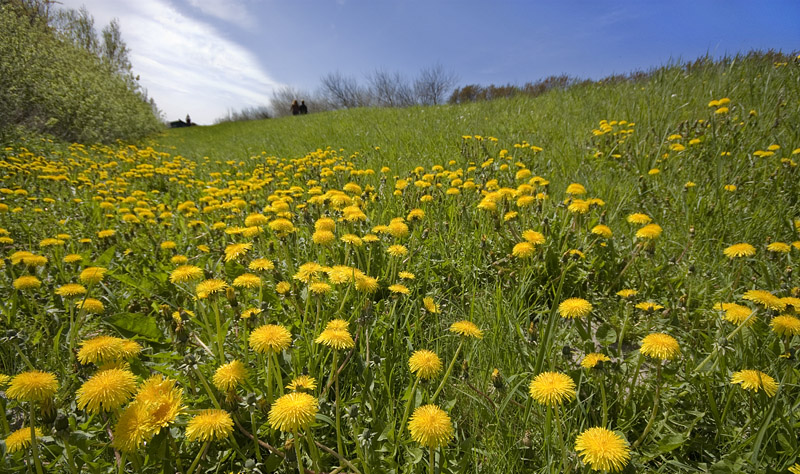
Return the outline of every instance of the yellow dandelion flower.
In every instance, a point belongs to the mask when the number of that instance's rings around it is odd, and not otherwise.
[[[333,329],[327,328],[315,339],[315,343],[322,344],[336,350],[349,349],[354,347],[355,343],[350,333],[347,329]]]
[[[153,430],[157,433],[163,428],[175,422],[176,418],[186,409],[183,405],[183,391],[176,387],[176,381],[158,374],[152,376],[142,383],[135,397],[135,402],[146,407],[149,414],[149,419],[148,423],[153,426]]]
[[[82,285],[73,283],[62,285],[62,286],[55,290],[55,293],[63,297],[73,297],[85,294],[87,289]]]
[[[537,231],[528,229],[522,232],[522,238],[527,242],[533,245],[539,245],[544,244],[546,240],[543,234]]]
[[[573,183],[567,186],[566,192],[567,194],[576,195],[581,195],[586,194],[586,190],[584,186],[578,183]]]
[[[723,254],[730,259],[753,256],[756,251],[755,247],[750,244],[746,243],[739,243],[730,246],[723,250]]]
[[[607,355],[600,353],[590,353],[585,356],[581,362],[581,366],[585,368],[590,369],[594,368],[598,363],[603,362],[609,362],[611,359]]]
[[[527,258],[534,255],[536,249],[534,245],[529,242],[522,242],[515,245],[512,250],[512,256],[519,258]]]
[[[483,331],[470,321],[465,320],[461,320],[454,323],[450,326],[449,331],[458,334],[462,336],[473,337],[479,339],[483,339]]]
[[[212,379],[213,384],[221,391],[231,391],[244,382],[247,376],[247,371],[243,363],[237,360],[234,360],[221,366],[216,370]]]
[[[404,256],[408,253],[408,249],[402,245],[397,244],[392,246],[388,247],[387,252],[390,256],[398,258]]]
[[[531,382],[529,388],[529,393],[534,400],[543,405],[554,407],[575,398],[576,394],[576,386],[572,378],[565,374],[554,372],[543,372],[536,376]]]
[[[278,353],[289,347],[292,341],[291,333],[283,326],[279,325],[267,324],[256,329],[250,334],[249,341],[250,347],[256,352],[265,354],[272,353]]]
[[[772,377],[758,370],[743,370],[734,373],[731,380],[731,384],[740,384],[743,389],[747,390],[751,390],[757,393],[761,388],[770,397],[774,396],[778,390],[778,385]]]
[[[593,307],[587,300],[580,298],[569,298],[561,303],[558,308],[558,311],[561,317],[571,319],[578,318],[582,318],[588,315],[592,311]]]
[[[176,243],[173,241],[165,241],[160,244],[160,248],[164,250],[171,250],[176,248]]]
[[[196,287],[196,294],[199,299],[203,299],[213,294],[224,291],[228,286],[225,282],[219,279],[208,279],[198,283]]]
[[[318,410],[318,402],[315,397],[306,393],[294,391],[279,398],[273,403],[268,416],[269,423],[275,429],[285,432],[295,432],[308,427],[313,423]]]
[[[186,282],[199,281],[203,279],[204,273],[201,268],[193,265],[183,265],[173,270],[170,274],[170,281],[173,283],[181,283]]]
[[[328,283],[320,282],[316,282],[309,285],[309,290],[312,294],[319,295],[324,295],[329,293],[332,291],[332,287]]]
[[[356,276],[355,284],[356,290],[360,292],[369,293],[374,293],[379,287],[377,279],[375,278],[364,275]]]
[[[328,217],[322,217],[315,222],[315,230],[318,231],[323,231],[321,230],[333,232],[335,229],[335,222],[332,218]]]
[[[642,239],[652,240],[658,238],[662,233],[663,229],[657,224],[648,224],[643,227],[636,232],[636,237]]]
[[[19,290],[38,289],[41,285],[41,281],[37,277],[29,275],[24,275],[19,277],[13,281],[13,285],[15,289]]]
[[[243,319],[248,319],[254,316],[261,314],[262,310],[259,308],[249,308],[243,311],[242,310],[241,317]]]
[[[227,411],[218,409],[209,409],[203,411],[196,415],[188,422],[186,430],[186,436],[189,441],[218,441],[226,438],[232,433],[234,424],[230,415]]]
[[[782,242],[775,242],[767,245],[767,250],[774,253],[788,253],[791,251],[791,247],[789,244]]]
[[[31,427],[26,426],[10,434],[5,440],[6,450],[10,455],[18,451],[25,449],[30,445],[31,439]],[[39,428],[35,428],[35,435],[37,439],[44,436]]]
[[[150,440],[155,433],[153,425],[151,421],[151,414],[146,405],[138,402],[133,402],[126,407],[120,415],[113,432],[113,446],[117,449],[123,452],[132,452],[143,446],[145,442]]]
[[[312,234],[312,240],[313,242],[319,245],[329,245],[335,241],[336,237],[334,233],[330,231],[326,230],[318,230]]]
[[[58,383],[54,374],[35,370],[21,373],[12,378],[6,391],[7,397],[13,399],[21,401],[43,401],[52,398],[58,388]]]
[[[453,428],[450,418],[446,412],[437,406],[429,404],[416,408],[409,421],[408,426],[412,440],[420,444],[425,447],[436,448],[446,445],[453,437]]]
[[[405,285],[399,284],[393,284],[388,287],[389,291],[392,293],[397,294],[408,295],[410,294],[410,290]]]
[[[623,437],[612,431],[601,427],[594,427],[583,431],[576,439],[575,449],[581,457],[584,463],[588,464],[592,470],[617,472],[622,470],[627,464],[631,457],[629,445]]]
[[[615,294],[625,299],[629,299],[638,294],[638,291],[634,289],[624,289],[619,291]]]
[[[764,290],[747,290],[742,297],[743,299],[752,301],[763,306],[768,309],[779,311],[785,310],[786,304],[781,299],[769,292]]]
[[[432,314],[438,314],[440,311],[439,304],[435,303],[432,297],[423,297],[423,305],[426,311]]]
[[[98,231],[97,234],[98,238],[104,239],[109,238],[115,235],[116,231],[112,229],[106,229],[104,230]]]
[[[358,247],[363,246],[363,239],[354,234],[345,234],[339,239],[344,243]]]
[[[800,319],[793,316],[784,314],[773,318],[770,324],[773,331],[779,335],[788,337],[800,335]]]
[[[276,284],[275,289],[277,293],[282,295],[288,293],[291,289],[291,285],[289,282],[283,281]]]
[[[102,281],[107,271],[107,269],[100,267],[89,267],[80,272],[79,278],[82,282],[90,284],[96,284]]]
[[[657,303],[647,301],[649,302],[642,302],[635,305],[635,308],[648,312],[652,312],[660,310],[664,308],[663,306]]]
[[[246,273],[235,278],[232,284],[234,287],[241,288],[257,288],[261,286],[262,283],[261,278],[254,274]]]
[[[235,260],[244,255],[250,250],[252,249],[253,243],[238,243],[227,245],[224,251],[225,255],[224,260],[227,262],[233,260]]]
[[[416,374],[419,379],[429,379],[434,377],[440,373],[442,368],[442,363],[437,354],[429,350],[422,349],[414,352],[409,359],[409,367],[412,373]]]
[[[316,389],[316,380],[312,377],[308,375],[301,375],[295,378],[285,387],[288,389],[294,391],[298,391],[305,390],[312,391]]]
[[[398,277],[402,279],[410,280],[414,280],[415,278],[415,274],[405,271],[401,271],[398,273]]]
[[[98,413],[102,411],[111,411],[120,407],[128,401],[136,391],[136,376],[128,370],[113,369],[99,371],[83,384],[76,392],[76,400],[78,408],[85,409],[90,413]]]
[[[348,330],[349,326],[349,323],[342,319],[338,318],[332,320],[327,323],[325,329],[328,330]]]
[[[78,360],[82,364],[94,363],[98,365],[104,362],[108,362],[116,360],[122,357],[122,339],[110,336],[97,336],[97,337],[83,341],[77,355]]]
[[[795,464],[789,467],[788,469],[791,474],[800,474],[800,463],[795,463]]]
[[[601,224],[595,226],[591,229],[591,233],[600,236],[604,238],[610,238],[613,234],[611,230],[608,226]]]
[[[641,342],[640,352],[644,355],[655,358],[665,360],[670,360],[676,358],[680,353],[680,348],[676,339],[669,335],[661,333],[651,333],[643,338]]]
[[[323,267],[317,263],[313,262],[309,262],[300,266],[297,271],[293,278],[303,282],[308,283],[314,279],[317,275],[323,271]]]
[[[641,213],[635,213],[630,215],[626,217],[627,222],[637,225],[641,225],[648,224],[652,222],[652,218],[645,214]]]
[[[259,258],[252,261],[248,266],[249,270],[260,271],[266,271],[274,269],[274,263],[268,259],[263,258]]]
[[[67,254],[62,260],[66,263],[74,263],[81,262],[83,258],[81,255],[77,254]]]
[[[724,319],[736,325],[739,325],[746,322],[747,327],[751,326],[756,322],[757,318],[753,317],[748,320],[753,311],[748,307],[734,303],[716,303],[714,309],[725,311]]]

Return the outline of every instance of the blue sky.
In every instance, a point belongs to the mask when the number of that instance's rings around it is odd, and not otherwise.
[[[64,7],[77,8],[84,4],[95,17],[98,30],[116,16],[120,20],[123,36],[130,48],[134,71],[170,120],[190,114],[197,123],[211,123],[231,109],[268,103],[273,89],[288,85],[304,91],[315,91],[322,76],[335,70],[366,83],[366,76],[377,69],[400,72],[411,79],[424,67],[440,64],[457,75],[460,84],[521,84],[555,74],[592,78],[659,66],[676,59],[692,59],[707,53],[718,56],[756,49],[800,50],[800,0],[753,1],[723,0],[602,2],[596,1],[342,0],[63,0]]]

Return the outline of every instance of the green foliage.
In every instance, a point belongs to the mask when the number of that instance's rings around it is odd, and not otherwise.
[[[93,44],[88,38],[94,38],[92,28],[72,40],[61,39],[42,17],[32,19],[21,14],[14,4],[3,4],[0,8],[0,139],[7,142],[16,137],[31,133],[51,135],[62,140],[89,143],[138,139],[159,129],[161,125],[143,94],[129,75],[121,74],[119,61],[123,56],[117,51],[109,51],[110,60],[102,61],[94,51],[78,46],[76,42],[88,42],[98,48],[95,37]],[[109,37],[105,44],[119,44],[112,41],[118,30],[110,27],[103,35]]]

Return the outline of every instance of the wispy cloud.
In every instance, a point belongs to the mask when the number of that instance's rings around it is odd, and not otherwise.
[[[254,17],[248,10],[244,4],[237,0],[187,0],[190,5],[205,14],[234,24],[252,29],[256,24]]]
[[[124,39],[130,49],[134,73],[140,75],[142,85],[171,120],[189,113],[197,123],[210,123],[230,110],[267,103],[273,89],[282,86],[267,74],[250,51],[226,38],[210,24],[185,15],[165,0],[141,0],[134,2],[119,0],[64,0],[64,6],[77,9],[84,3],[100,25],[106,24],[114,17],[119,18]]]

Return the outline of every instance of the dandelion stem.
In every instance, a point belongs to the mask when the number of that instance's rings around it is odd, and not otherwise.
[[[29,402],[30,427],[31,445],[31,450],[34,461],[37,474],[43,474],[43,472],[38,450],[38,444],[35,431],[35,413],[34,406],[33,402]]]
[[[413,400],[414,400],[417,386],[419,381],[419,377],[416,377],[414,382],[412,386],[408,401],[407,401],[403,416],[400,423],[398,432],[402,433],[406,421],[410,412],[410,408]]]
[[[605,428],[607,427],[607,417],[608,413],[607,406],[607,401],[605,387],[605,382],[604,377],[602,374],[600,378],[600,383],[602,403],[602,427]]]
[[[332,374],[334,378],[335,396],[336,421],[337,443],[337,449],[340,454],[345,455],[342,447],[341,430],[340,426],[341,422],[340,403],[340,397],[337,364],[337,358],[338,352],[334,350],[332,366]]]
[[[221,364],[225,361],[224,348],[224,343],[225,335],[222,331],[220,313],[216,297],[213,302],[213,307],[215,314],[216,329],[217,333],[216,336],[218,347],[218,356]]]
[[[431,399],[431,403],[434,403],[439,394],[442,390],[453,369],[454,366],[463,345],[463,337],[459,344],[451,362],[449,365],[439,386],[434,394]]]
[[[216,409],[221,409],[221,407],[208,383],[206,379],[198,368],[195,368],[195,374],[197,375],[205,389],[209,397],[214,405]]]
[[[255,419],[255,412],[251,408],[250,413],[250,419],[253,432],[253,439],[256,457],[259,462],[262,460],[259,443],[258,442],[257,427]]]
[[[627,395],[620,411],[620,413],[624,412],[625,408],[626,408],[628,403],[632,397],[637,379],[639,374],[643,359],[642,355],[640,353],[637,363],[636,367]]]
[[[563,473],[568,474],[571,469],[567,462],[567,454],[564,441],[563,430],[561,424],[559,412],[561,410],[557,404],[554,409],[555,415],[555,422],[557,426],[559,445],[562,454],[561,467]]]
[[[199,463],[201,459],[205,453],[208,447],[210,442],[206,441],[201,448],[193,462],[189,468],[186,474],[193,474]]]
[[[78,472],[77,468],[75,464],[74,459],[72,455],[72,448],[69,442],[69,432],[64,437],[63,441],[64,443],[64,453],[68,463],[70,470],[73,474],[77,474]]]
[[[429,470],[429,474],[434,474],[435,453],[435,449],[431,445],[430,450],[430,459]]]
[[[297,459],[298,468],[299,474],[305,474],[303,466],[302,458],[300,448],[300,441],[297,430],[292,434],[294,434],[294,446]]]

